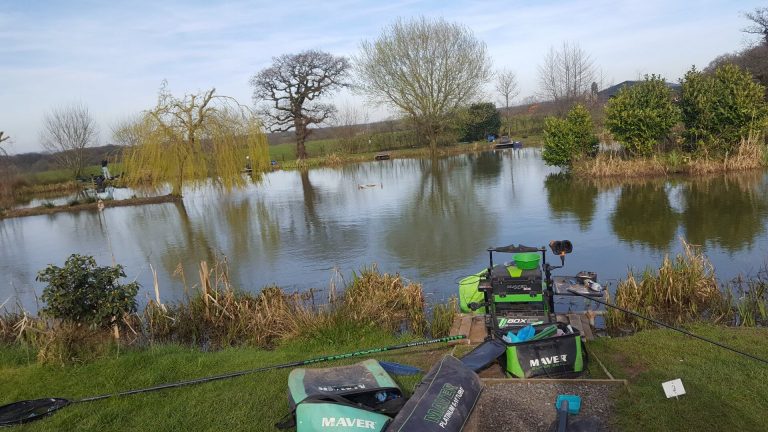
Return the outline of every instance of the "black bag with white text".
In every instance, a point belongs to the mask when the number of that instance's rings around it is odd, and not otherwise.
[[[387,428],[386,432],[428,432],[432,431],[449,432],[458,432],[462,430],[473,410],[482,390],[482,385],[478,375],[453,356],[446,355],[428,372],[416,388],[412,396]]]

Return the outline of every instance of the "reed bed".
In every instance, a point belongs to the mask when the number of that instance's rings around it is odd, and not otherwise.
[[[586,178],[621,178],[636,177],[665,176],[671,173],[669,167],[663,159],[655,156],[650,158],[627,159],[612,153],[601,153],[593,159],[583,159],[574,163],[572,170],[575,175]]]
[[[276,286],[265,287],[258,293],[242,292],[231,285],[227,260],[222,259],[209,266],[207,262],[201,262],[196,270],[199,284],[184,289],[190,293],[186,300],[172,304],[163,304],[159,285],[155,282],[154,295],[142,312],[124,316],[114,329],[102,329],[30,316],[17,305],[18,312],[0,314],[0,344],[20,344],[34,349],[41,363],[66,364],[85,362],[108,355],[123,346],[139,347],[156,344],[172,343],[195,347],[207,351],[233,346],[253,346],[270,349],[284,341],[296,338],[333,337],[349,328],[382,328],[393,333],[409,331],[418,335],[426,334],[429,326],[425,317],[425,301],[421,286],[406,280],[399,275],[379,272],[375,266],[361,269],[344,288],[337,291],[336,284],[344,282],[338,277],[332,279],[327,301],[315,299],[316,291],[288,293]],[[188,278],[180,266],[176,273],[185,284]],[[450,311],[437,309],[443,321]],[[445,323],[432,326],[442,333]],[[448,309],[455,310],[455,304]]]
[[[735,153],[722,156],[713,157],[707,154],[693,154],[674,151],[643,158],[628,158],[622,154],[614,152],[603,152],[593,159],[583,159],[576,162],[572,168],[572,172],[579,177],[588,178],[622,178],[664,176],[675,174],[706,175],[716,173],[722,173],[743,171],[761,168],[768,165],[768,151],[758,135],[742,138]]]
[[[681,240],[684,252],[672,258],[666,255],[660,267],[656,270],[648,268],[638,276],[631,269],[626,280],[621,281],[617,287],[614,302],[619,306],[673,324],[681,324],[693,321],[702,320],[718,323],[725,321],[731,314],[730,302],[719,286],[712,264],[699,248]],[[634,331],[654,327],[654,324],[614,309],[609,309],[606,314],[606,325],[609,330],[630,330]]]
[[[691,174],[697,175],[722,172],[727,172],[742,171],[761,168],[765,166],[766,162],[765,155],[766,157],[765,145],[761,144],[757,136],[751,136],[743,139],[738,147],[736,154],[732,155],[727,154],[722,158],[710,158],[706,157],[696,159],[689,164],[688,171]]]
[[[416,334],[425,334],[427,327],[425,316],[425,308],[426,304],[421,285],[406,281],[398,274],[391,275],[386,273],[380,273],[375,265],[361,270],[359,274],[354,274],[353,279],[340,299],[333,305],[332,312],[361,325],[375,325],[393,332],[408,330]]]

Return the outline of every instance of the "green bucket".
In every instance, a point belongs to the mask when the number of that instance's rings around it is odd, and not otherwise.
[[[516,266],[522,270],[530,270],[538,268],[540,259],[540,253],[518,253],[513,256]]]

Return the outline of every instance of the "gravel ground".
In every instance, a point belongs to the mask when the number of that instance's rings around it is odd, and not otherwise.
[[[556,419],[554,404],[558,394],[573,394],[581,397],[581,407],[579,415],[570,417],[574,420],[591,416],[597,418],[602,426],[598,431],[610,431],[609,422],[613,407],[614,393],[622,390],[622,385],[607,383],[552,383],[509,380],[503,383],[486,382],[484,390],[465,431],[490,431],[494,432],[513,431],[548,431],[550,426]]]

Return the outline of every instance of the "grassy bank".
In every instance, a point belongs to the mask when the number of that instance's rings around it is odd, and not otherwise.
[[[300,161],[295,159],[295,156],[282,162],[278,160],[279,167],[283,169],[298,169],[314,167],[335,166],[351,163],[356,163],[373,161],[377,151],[356,153],[345,153],[340,151],[314,156],[309,151],[310,157]],[[434,155],[439,157],[492,150],[494,144],[485,142],[475,142],[473,143],[458,144],[447,146],[439,147]],[[417,147],[419,148],[398,149],[385,151],[392,159],[415,158],[420,158],[431,157],[433,153],[428,147]],[[289,144],[281,144],[286,146]]]
[[[413,336],[397,337],[374,326],[361,327],[350,325],[337,327],[333,332],[319,334],[286,342],[269,351],[253,348],[231,348],[209,353],[176,345],[162,345],[139,351],[125,351],[86,365],[60,367],[35,364],[35,355],[20,347],[0,347],[0,403],[43,397],[77,398],[170,382],[300,360],[323,355],[391,345],[411,340]],[[41,421],[13,429],[18,431],[105,430],[124,431],[141,430],[186,430],[190,431],[213,430],[275,430],[273,426],[288,410],[286,393],[289,368],[205,384],[70,406]],[[392,352],[375,358],[428,368],[447,347],[441,343],[424,347]],[[410,392],[420,377],[396,378],[404,389]],[[363,357],[319,364],[312,367],[329,367],[361,361]]]
[[[588,348],[599,356],[613,376],[629,380],[629,391],[619,393],[614,420],[617,431],[764,430],[764,404],[768,397],[768,369],[750,360],[668,330],[647,330],[630,337],[599,339],[588,344]],[[76,398],[169,382],[299,360],[327,354],[390,345],[415,339],[410,334],[399,338],[375,326],[346,325],[334,330],[283,342],[270,351],[248,347],[231,348],[206,353],[172,344],[162,344],[148,349],[115,351],[107,358],[77,366],[46,366],[35,363],[35,355],[21,347],[0,347],[0,403],[50,396]],[[61,410],[47,419],[14,429],[23,431],[86,430],[273,430],[273,424],[287,412],[286,392],[288,369],[265,372],[217,382],[72,406]],[[688,328],[696,333],[764,357],[768,357],[768,328],[743,329],[699,324]],[[444,345],[431,346],[392,352],[374,358],[413,365],[426,369],[450,348]],[[688,393],[678,400],[665,398],[660,382],[681,378]],[[421,377],[395,377],[406,391],[410,392]],[[355,358],[312,366],[327,367],[352,363],[361,360]]]
[[[120,343],[110,340],[110,329],[97,329],[40,319],[21,313],[0,315],[0,404],[27,399],[58,396],[70,399],[294,361],[332,354],[390,345],[423,338],[426,332],[437,336],[448,332],[456,302],[438,308],[437,316],[428,324],[423,294],[420,285],[405,282],[397,275],[381,274],[373,268],[363,269],[342,289],[330,286],[328,303],[315,305],[314,299],[301,294],[288,294],[276,287],[268,287],[257,295],[238,291],[229,285],[226,263],[221,261],[209,270],[207,264],[200,267],[200,285],[190,290],[198,293],[178,305],[151,301],[143,312],[126,316],[120,324]],[[273,430],[273,424],[287,413],[286,388],[289,369],[250,375],[240,378],[156,393],[71,406],[40,422],[18,428],[24,430]],[[439,344],[388,353],[375,357],[427,368],[449,348]],[[398,379],[402,387],[410,393],[420,376]],[[358,362],[361,357],[316,366],[330,366]]]
[[[204,261],[198,268],[199,285],[186,287],[188,279],[182,267],[175,273],[182,278],[188,297],[183,302],[164,304],[160,298],[160,287],[155,285],[155,299],[149,301],[143,310],[123,309],[127,312],[105,327],[96,327],[67,314],[38,317],[22,311],[0,314],[0,344],[27,347],[42,364],[60,364],[85,363],[108,355],[113,346],[137,348],[167,344],[177,344],[205,350],[213,350],[236,346],[270,348],[287,341],[302,338],[326,338],[322,335],[335,335],[340,329],[355,328],[365,329],[374,328],[393,334],[408,332],[417,336],[444,336],[448,334],[456,308],[455,300],[439,308],[430,321],[421,285],[404,281],[398,274],[381,273],[374,267],[362,269],[343,287],[329,286],[327,299],[315,298],[313,292],[289,293],[275,286],[266,287],[257,293],[241,291],[231,285],[226,261],[221,261],[209,267]],[[97,271],[71,267],[69,273],[90,271],[95,276]],[[73,281],[65,288],[72,292],[86,288],[72,288]],[[111,341],[115,329],[120,336],[117,341]],[[81,294],[77,304],[90,300]],[[66,303],[56,310],[70,311]],[[88,279],[77,275],[78,281]],[[116,313],[109,310],[98,313]]]
[[[629,391],[620,395],[617,401],[616,430],[629,431],[698,431],[709,430],[758,431],[765,430],[765,410],[768,399],[768,368],[764,364],[669,330],[645,330],[626,338],[603,338],[589,343],[589,348],[595,352],[614,376],[629,380]],[[768,328],[733,328],[702,324],[689,326],[690,331],[763,358],[768,358]],[[666,399],[660,383],[681,378],[687,394],[677,399]]]

